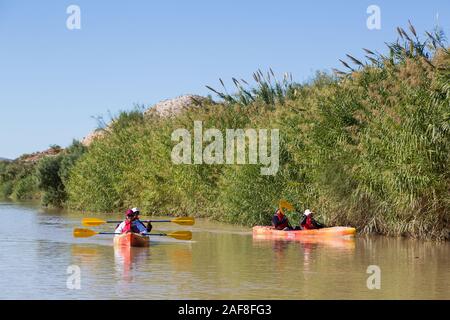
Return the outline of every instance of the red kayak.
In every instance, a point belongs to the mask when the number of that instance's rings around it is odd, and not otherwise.
[[[149,237],[134,233],[125,233],[120,235],[116,235],[114,238],[114,245],[116,246],[137,247],[147,247],[150,245],[150,241]]]

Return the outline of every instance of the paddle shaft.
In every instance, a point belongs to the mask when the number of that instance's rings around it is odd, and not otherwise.
[[[168,234],[162,233],[157,234],[151,233],[145,233],[140,235],[147,236],[169,236]],[[106,232],[100,232],[96,234],[103,235],[120,235],[123,233]]]
[[[138,220],[144,223],[149,223],[147,222],[154,223],[171,222],[172,222],[172,220]],[[106,221],[106,223],[119,223],[123,222],[123,220],[121,221]]]
[[[145,236],[159,236],[163,237],[166,236],[170,236],[169,234],[165,233],[140,233],[140,235]],[[96,234],[103,234],[107,235],[108,234],[115,234],[119,235],[124,233],[108,232],[100,232]]]

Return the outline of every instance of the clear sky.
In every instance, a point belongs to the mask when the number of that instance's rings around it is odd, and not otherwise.
[[[75,138],[80,139],[98,126],[94,116],[108,116],[108,112],[132,109],[135,103],[151,105],[161,100],[189,93],[206,95],[210,93],[204,86],[209,85],[218,88],[218,77],[229,80],[233,77],[251,79],[251,73],[259,68],[266,71],[270,66],[277,73],[292,72],[294,80],[301,82],[310,78],[316,70],[329,70],[334,67],[342,68],[338,60],[349,53],[357,57],[363,57],[362,47],[384,51],[384,42],[396,40],[395,26],[406,27],[409,18],[419,33],[432,29],[438,20],[441,27],[449,34],[450,0],[406,1],[357,0],[333,1],[316,0],[312,1],[263,0],[191,1],[110,1],[64,0],[42,1],[0,0],[0,157],[14,158],[22,154],[42,150],[55,143],[65,147]],[[66,27],[67,7],[73,3],[81,8],[81,30],[70,30]],[[368,5],[379,5],[381,12],[381,30],[369,30],[366,25]]]

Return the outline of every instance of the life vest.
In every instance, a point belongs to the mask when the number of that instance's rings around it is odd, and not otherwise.
[[[307,216],[305,220],[303,221],[301,225],[303,229],[309,230],[310,229],[316,229],[316,227],[311,216],[309,216],[311,215]]]
[[[126,233],[131,232],[132,228],[132,223],[131,221],[127,219],[126,221],[125,219],[125,225],[123,229],[122,228],[122,233]]]
[[[278,220],[275,226],[275,228],[281,230],[287,227],[288,227],[288,221],[287,217],[284,214],[278,213],[275,216],[277,219]]]
[[[125,225],[122,231],[122,233],[132,232],[135,233],[139,233],[139,231],[133,222],[134,222],[127,219],[126,221],[125,219]]]

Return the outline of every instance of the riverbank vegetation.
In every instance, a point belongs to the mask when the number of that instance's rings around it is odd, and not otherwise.
[[[218,102],[203,102],[175,116],[163,117],[138,110],[122,113],[116,117],[103,137],[94,141],[87,151],[78,154],[66,168],[62,160],[45,160],[38,165],[32,179],[22,168],[9,179],[0,166],[2,193],[13,195],[36,187],[48,195],[44,203],[63,204],[75,209],[104,212],[138,206],[148,213],[170,215],[192,215],[247,225],[268,224],[279,199],[284,198],[293,203],[299,211],[309,208],[317,212],[318,218],[328,225],[352,225],[362,232],[449,240],[450,211],[450,56],[442,32],[427,33],[422,41],[411,24],[408,32],[398,27],[399,38],[397,42],[389,44],[386,56],[364,48],[364,60],[347,54],[348,61],[342,61],[346,71],[335,70],[335,74],[318,73],[314,79],[302,84],[294,83],[288,73],[279,81],[273,72],[257,72],[253,75],[255,86],[244,80],[233,79],[235,95],[225,89],[208,88],[220,98]],[[171,133],[180,127],[193,131],[193,121],[203,121],[203,127],[216,129],[257,128],[280,130],[280,169],[275,176],[260,175],[260,165],[174,165],[170,157],[175,143],[171,141]],[[298,215],[291,213],[292,222],[298,222]],[[59,173],[53,177],[48,172]]]
[[[63,150],[58,146],[51,146],[47,152],[30,155],[24,155],[14,161],[0,162],[0,198],[22,201],[27,200],[41,200],[43,206],[50,206],[61,207],[66,203],[67,197],[65,187],[72,167],[78,159],[87,149],[77,141],[74,141],[71,146]]]

